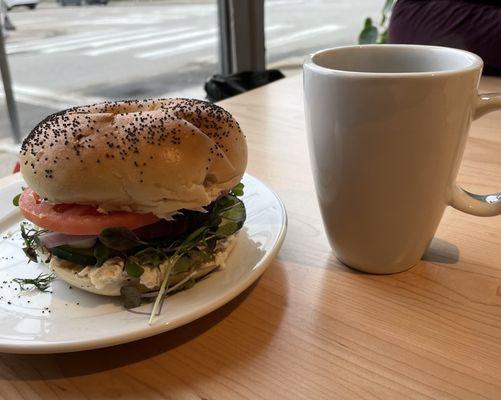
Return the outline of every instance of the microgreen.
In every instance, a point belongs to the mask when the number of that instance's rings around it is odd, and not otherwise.
[[[158,267],[166,258],[166,256],[164,252],[158,249],[152,247],[148,247],[134,254],[133,258],[134,257],[137,263],[141,265],[145,265],[154,267]]]
[[[214,257],[205,250],[194,249],[181,256],[173,266],[172,274],[176,274],[185,273],[190,271],[195,267],[212,260]]]
[[[143,268],[139,265],[134,257],[128,257],[126,261],[125,266],[125,270],[128,275],[132,277],[138,278],[143,274],[144,270],[144,268]]]
[[[150,326],[153,322],[158,310],[169,280],[171,271],[174,265],[180,257],[180,255],[173,255],[168,261],[167,268],[165,272],[165,276],[162,282],[157,296],[154,303],[150,317],[149,322]]]
[[[19,201],[21,194],[21,193],[17,194],[12,200],[12,204],[17,207],[19,206]]]
[[[236,185],[230,190],[230,194],[231,194],[238,197],[243,196],[244,192],[244,184],[241,182]]]
[[[201,226],[185,236],[175,240],[170,239],[142,240],[130,229],[118,227],[104,229],[99,236],[95,246],[88,250],[88,256],[96,260],[95,267],[101,267],[105,261],[114,256],[121,256],[125,261],[124,271],[130,278],[140,278],[146,268],[162,268],[164,276],[158,291],[145,294],[141,293],[137,286],[133,285],[122,287],[121,292],[125,308],[132,308],[140,306],[142,297],[152,298],[156,296],[149,322],[151,324],[157,314],[162,300],[167,294],[184,290],[194,285],[201,277],[196,278],[198,267],[214,259],[214,251],[218,242],[234,234],[242,227],[246,217],[245,205],[238,197],[243,195],[244,184],[240,183],[232,188],[228,194],[218,199],[210,210],[208,216]],[[42,246],[39,237],[47,230],[40,230],[21,224],[21,233],[24,243],[24,251],[30,260],[37,262],[37,249]],[[54,275],[41,274],[37,278],[15,281],[21,285],[33,285],[44,292],[47,288]],[[69,246],[60,246],[51,250],[54,254],[59,251],[58,256],[65,259],[68,255],[60,250],[65,247],[64,251],[81,254]],[[169,286],[170,277],[175,275],[177,283]],[[89,265],[86,261],[83,265]]]
[[[103,265],[104,262],[110,258],[111,258],[112,254],[112,253],[109,248],[99,241],[97,241],[93,251],[94,257],[96,258],[96,262],[95,267],[99,267]]]
[[[130,250],[146,243],[142,241],[130,230],[125,228],[116,227],[118,228],[107,228],[103,230],[99,236],[99,241],[106,246],[112,249],[120,251],[125,251]]]
[[[238,199],[235,195],[230,194],[219,199],[211,212],[212,215],[207,224],[197,229],[176,245],[174,253],[166,260],[167,264],[167,270],[155,300],[149,322],[150,326],[152,324],[159,308],[165,293],[170,276],[172,271],[189,271],[200,264],[192,258],[195,254],[199,257],[211,257],[213,247],[209,248],[209,242],[211,246],[215,246],[215,239],[222,239],[235,233],[242,227],[246,217],[245,207],[242,201]],[[241,193],[244,185],[236,190]],[[191,254],[192,251],[199,252]]]
[[[136,308],[137,307],[141,305],[142,299],[141,301],[141,296],[138,288],[134,286],[123,286],[120,290],[121,296],[123,300],[123,304],[126,309]]]

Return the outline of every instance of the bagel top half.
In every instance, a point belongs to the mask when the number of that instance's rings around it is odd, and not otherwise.
[[[240,181],[247,165],[247,147],[245,138],[238,124],[230,114],[219,106],[199,100],[177,99],[154,99],[135,101],[109,102],[69,109],[49,116],[34,128],[23,142],[20,155],[21,172],[28,186],[49,202],[96,205],[103,211],[123,210],[144,213],[151,212],[162,218],[180,209],[194,209],[207,205]]]

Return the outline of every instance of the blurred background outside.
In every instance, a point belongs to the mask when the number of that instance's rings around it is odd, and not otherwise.
[[[207,78],[218,72],[218,54],[217,7],[215,0],[173,0],[109,1],[107,5],[76,4],[79,0],[43,0],[31,7],[14,7],[7,13],[16,30],[7,32],[6,47],[19,114],[22,134],[26,135],[36,124],[47,115],[70,106],[109,100],[174,96],[204,98],[203,84]],[[356,43],[365,16],[379,17],[382,0],[265,0],[265,36],[267,68],[277,68],[287,75],[300,72],[301,63],[308,53],[323,48]],[[0,87],[0,140],[11,136],[3,91]],[[60,1],[74,4],[63,6]]]

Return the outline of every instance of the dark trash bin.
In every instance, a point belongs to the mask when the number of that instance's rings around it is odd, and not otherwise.
[[[283,73],[275,69],[260,71],[245,71],[225,76],[223,75],[215,75],[208,79],[204,87],[209,101],[214,102],[222,100],[278,80],[284,77]]]

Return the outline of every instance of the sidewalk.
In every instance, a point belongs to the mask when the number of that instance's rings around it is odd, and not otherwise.
[[[65,96],[60,93],[54,93],[51,98],[48,91],[44,97],[44,93],[40,93],[36,96],[32,93],[25,93],[14,88],[14,94],[16,98],[21,130],[21,134],[25,136],[43,119],[47,116],[53,113],[69,107],[84,104],[76,104],[69,95]],[[302,58],[289,58],[276,63],[269,64],[268,69],[280,69],[287,76],[301,73],[301,68]],[[5,140],[11,136],[11,131],[2,87],[0,84],[0,144]],[[190,86],[168,93],[162,94],[162,97],[183,97],[205,99],[205,92],[201,83],[199,86]],[[87,103],[93,103],[100,99],[89,98]],[[54,99],[56,95],[59,95],[58,99]],[[126,97],[118,95],[121,99]]]

